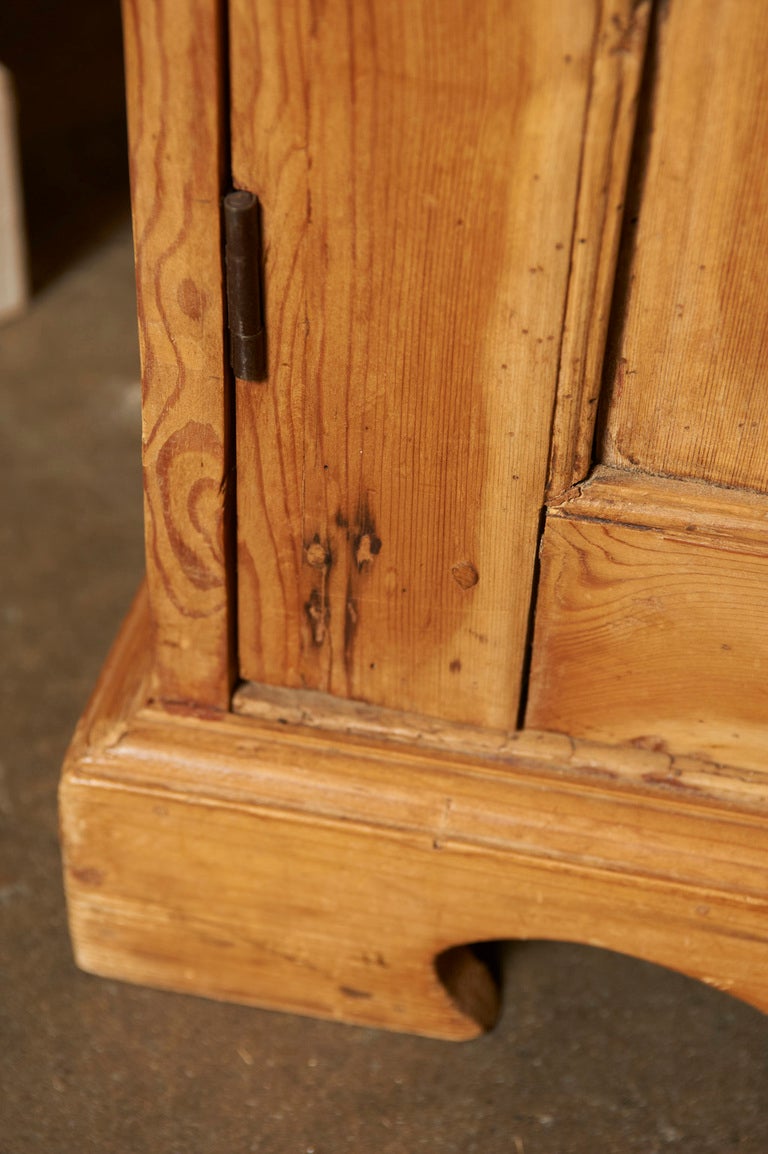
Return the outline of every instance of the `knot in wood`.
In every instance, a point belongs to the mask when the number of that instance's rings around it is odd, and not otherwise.
[[[360,537],[356,547],[356,560],[359,570],[365,564],[372,562],[373,558],[380,552],[382,545],[381,540],[373,534],[365,533]]]
[[[330,562],[330,557],[325,547],[318,540],[314,540],[306,549],[306,559],[310,566],[319,569],[323,569],[329,566]]]
[[[451,567],[451,573],[454,579],[461,589],[468,590],[477,584],[479,580],[479,574],[473,563],[467,560],[458,562]]]

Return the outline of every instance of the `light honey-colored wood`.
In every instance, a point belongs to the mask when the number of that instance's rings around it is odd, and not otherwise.
[[[765,63],[768,47],[768,7],[760,0],[691,0],[664,6],[655,58],[656,70],[642,184],[634,191],[639,203],[637,224],[628,234],[622,278],[628,286],[627,302],[617,302],[612,380],[605,406],[600,458],[607,464],[767,491],[768,485],[768,424],[765,400],[768,383],[768,329],[763,304],[768,223],[768,86]]]
[[[233,182],[258,194],[263,208],[269,377],[265,385],[237,385],[240,673],[258,682],[317,690],[476,724],[513,726],[517,715],[538,524],[543,498],[580,169],[593,59],[606,34],[601,3],[426,3],[352,5],[332,0],[318,13],[307,0],[234,0],[230,10]],[[621,105],[622,66],[608,74],[600,63],[601,104]],[[600,115],[598,148],[605,168],[606,115]],[[601,214],[591,213],[592,243],[600,246]],[[627,30],[627,52],[637,55],[641,34]]]
[[[619,751],[612,745],[530,728],[507,731],[447,723],[433,717],[346,701],[313,691],[295,691],[247,683],[239,687],[232,702],[235,713],[275,725],[297,725],[324,733],[374,740],[386,740],[388,747],[399,743],[420,749],[501,764],[510,759],[519,764],[529,762],[555,773],[567,773],[600,779],[615,777],[618,757],[622,782],[640,788],[649,783],[760,808],[768,801],[768,772],[718,764],[697,758],[639,746],[625,746]]]
[[[632,201],[641,205],[637,244],[623,257],[611,339],[622,357],[605,424],[608,459],[634,468],[586,470],[649,7],[647,3],[369,3],[231,0],[229,29],[234,183],[257,192],[263,207],[268,381],[237,386],[240,669],[235,668],[229,424],[221,286],[219,198],[227,179],[222,11],[199,0],[124,0],[144,402],[148,576],[73,740],[61,782],[61,822],[70,923],[78,963],[95,973],[225,999],[447,1038],[469,1038],[495,1020],[499,993],[469,943],[504,938],[566,939],[621,951],[688,973],[768,1010],[768,696],[765,687],[768,498],[759,493],[654,475],[670,469],[761,488],[760,319],[746,290],[759,271],[751,244],[762,237],[760,55],[768,23],[758,7],[705,0],[662,8],[652,55],[653,107],[643,110]],[[525,729],[515,732],[547,465],[551,470]],[[632,341],[651,367],[635,374]],[[721,142],[730,167],[714,163]]]
[[[604,468],[549,513],[543,543],[527,724],[600,741],[628,742],[768,772],[768,611],[765,594],[768,584],[768,498],[758,494]]]
[[[585,125],[566,309],[562,330],[548,486],[549,500],[584,478],[590,470],[604,354],[613,296],[615,269],[624,212],[625,195],[651,8],[650,2],[627,0],[602,5],[591,73],[588,110]]]
[[[447,1038],[470,1037],[493,1021],[499,1001],[489,976],[463,945],[498,938],[561,938],[622,950],[683,971],[768,1009],[768,972],[764,964],[768,935],[768,838],[766,778],[754,777],[749,796],[720,791],[724,770],[695,786],[670,772],[671,761],[659,753],[572,744],[555,735],[524,735],[494,756],[478,755],[450,739],[441,749],[234,715],[210,718],[143,705],[139,671],[146,672],[148,616],[139,598],[76,737],[62,780],[61,804],[66,883],[76,955],[81,966],[99,974],[222,998]]]
[[[223,146],[221,13],[218,4],[200,0],[124,0],[123,15],[128,95],[128,120],[143,396],[143,444],[147,573],[155,632],[154,694],[163,700],[196,702],[199,706],[228,707],[233,676],[233,603],[228,566],[227,486],[230,467],[228,436],[228,387],[225,360],[219,204],[225,177]]]

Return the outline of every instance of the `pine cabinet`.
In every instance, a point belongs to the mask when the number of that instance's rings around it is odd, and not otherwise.
[[[762,254],[768,229],[768,129],[763,62],[768,44],[768,12],[761,3],[568,0],[324,3],[307,0],[124,0],[139,328],[142,353],[147,576],[74,739],[61,781],[62,833],[71,929],[79,964],[97,973],[218,997],[450,1038],[468,1037],[494,1022],[499,994],[475,944],[504,937],[586,941],[678,968],[768,1009],[768,609],[768,492]],[[224,231],[227,208],[252,212],[245,239]],[[256,351],[250,366],[230,356],[242,334]]]

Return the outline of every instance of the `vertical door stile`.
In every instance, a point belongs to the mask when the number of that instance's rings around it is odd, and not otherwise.
[[[613,296],[629,175],[652,10],[651,0],[632,1],[621,5],[602,5],[596,41],[580,169],[575,221],[572,237],[571,264],[561,342],[547,494],[550,501],[586,477],[593,463],[593,444]]]
[[[147,581],[154,629],[153,696],[159,701],[228,710],[235,672],[230,499],[231,440],[229,388],[225,354],[221,256],[220,200],[226,179],[224,86],[223,1],[193,0],[123,0],[123,18],[128,96],[128,122],[143,398],[143,450]]]

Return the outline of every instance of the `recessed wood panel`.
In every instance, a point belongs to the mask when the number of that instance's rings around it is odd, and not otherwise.
[[[764,305],[768,233],[768,8],[762,0],[691,0],[666,6],[655,51],[656,77],[641,144],[646,156],[635,178],[636,222],[627,239],[622,278],[628,286],[626,305],[617,311],[612,381],[605,414],[600,456],[604,463],[768,491],[768,406],[768,317]]]
[[[760,495],[603,469],[570,500],[550,511],[544,536],[527,725],[599,741],[631,743],[664,752],[692,755],[720,763],[768,771],[768,500]]]
[[[231,13],[233,180],[258,194],[263,205],[269,380],[238,387],[239,599],[241,673],[256,681],[311,689],[475,723],[512,724],[516,715],[539,511],[542,502],[590,72],[599,4],[451,3],[259,3],[235,0]]]

